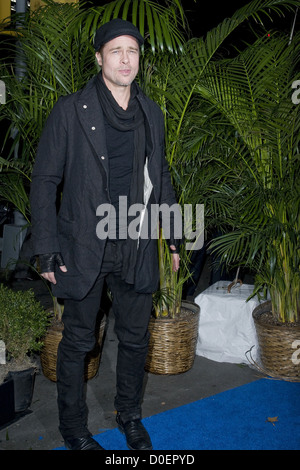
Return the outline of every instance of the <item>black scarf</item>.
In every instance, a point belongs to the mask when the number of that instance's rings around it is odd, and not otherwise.
[[[135,82],[131,83],[130,98],[127,110],[125,110],[119,106],[112,94],[103,81],[101,72],[96,80],[98,97],[104,114],[110,125],[115,128],[122,131],[134,130],[134,156],[129,198],[129,205],[137,203],[143,204],[144,170],[146,147],[144,115],[137,98],[139,90]],[[134,284],[134,272],[137,255],[137,240],[127,239],[125,244],[124,242],[122,279],[131,284]],[[131,221],[128,216],[128,223]]]

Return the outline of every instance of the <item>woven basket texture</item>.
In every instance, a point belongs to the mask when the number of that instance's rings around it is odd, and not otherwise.
[[[182,313],[174,318],[151,318],[149,325],[150,338],[149,343],[149,349],[146,361],[145,370],[154,374],[178,374],[188,371],[192,366],[194,361],[198,334],[198,327],[200,310],[199,306],[191,302],[182,301]]]
[[[286,324],[276,324],[270,321],[272,316],[271,311],[271,302],[267,301],[255,308],[253,312],[253,317],[257,334],[259,350],[259,356],[263,371],[268,375],[288,380],[300,381],[300,354],[297,355],[297,348],[300,344],[300,325]]]

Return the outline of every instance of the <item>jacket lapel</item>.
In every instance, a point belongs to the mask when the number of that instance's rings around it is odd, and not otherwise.
[[[103,113],[99,101],[96,89],[95,81],[97,77],[94,77],[81,92],[78,100],[75,104],[78,118],[83,128],[87,138],[91,143],[94,153],[95,158],[101,163],[107,173],[108,173],[108,159],[105,135],[105,130]]]

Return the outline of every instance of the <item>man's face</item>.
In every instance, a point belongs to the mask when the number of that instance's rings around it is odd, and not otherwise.
[[[102,68],[102,75],[107,87],[111,90],[120,87],[127,87],[132,83],[138,73],[139,65],[139,46],[137,40],[131,36],[120,36],[108,42],[102,47],[101,52],[97,52],[96,56],[98,63]]]

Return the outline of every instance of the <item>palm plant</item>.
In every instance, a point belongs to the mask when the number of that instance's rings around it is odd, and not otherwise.
[[[79,23],[82,19],[82,11],[70,5],[59,5],[49,4],[49,7],[40,9],[20,21],[17,16],[11,27],[17,34],[17,41],[7,40],[7,51],[5,59],[1,61],[0,72],[7,88],[7,103],[0,108],[0,120],[9,123],[8,129],[4,143],[1,150],[1,170],[5,179],[5,185],[1,185],[0,194],[1,198],[12,202],[29,221],[30,215],[28,189],[37,146],[45,121],[53,106],[60,95],[74,91],[82,85],[88,77],[93,67],[93,60],[84,38],[77,34]],[[8,198],[8,190],[14,187],[14,191],[10,191]],[[18,204],[21,198],[23,205]]]
[[[145,56],[144,77],[143,78],[147,91],[160,105],[165,114],[167,158],[169,162],[174,184],[181,204],[189,203],[195,205],[203,202],[205,206],[205,230],[212,233],[216,229],[229,231],[231,217],[239,208],[245,160],[247,160],[247,148],[241,137],[237,138],[239,128],[235,126],[226,114],[226,105],[231,113],[238,112],[235,103],[229,98],[226,87],[230,88],[232,77],[222,84],[215,75],[217,71],[226,73],[224,66],[226,62],[219,59],[220,49],[233,31],[243,22],[251,17],[261,23],[264,14],[269,15],[272,10],[279,14],[297,4],[293,2],[254,1],[239,10],[229,19],[224,20],[221,24],[207,34],[205,38],[193,38],[185,43],[181,54],[177,56],[165,53],[154,57]],[[247,73],[239,76],[242,86],[248,85]],[[188,262],[189,253],[183,251],[181,258]],[[238,88],[233,93],[236,100],[240,93]],[[242,116],[236,116],[237,124]],[[223,257],[227,260],[225,247]],[[261,76],[266,72],[261,70]],[[179,305],[177,300],[173,305]],[[161,263],[168,269],[167,264]],[[211,81],[211,88],[207,85]],[[239,160],[235,159],[238,153]],[[172,285],[171,279],[168,285]]]
[[[171,140],[170,157],[175,164],[174,180],[182,189],[181,195],[189,201],[205,203],[206,230],[216,226],[225,233],[213,242],[212,247],[221,257],[221,261],[238,266],[248,266],[257,273],[255,294],[262,288],[268,289],[271,295],[274,315],[280,321],[296,321],[299,317],[299,181],[299,110],[291,100],[291,85],[297,77],[295,72],[299,59],[299,34],[295,35],[293,42],[288,46],[288,34],[272,34],[257,40],[234,58],[225,60],[214,57],[202,65],[205,48],[193,38],[194,48],[189,50],[190,42],[187,46],[176,71],[174,89],[169,87],[168,104],[176,119],[170,120],[177,137]],[[186,97],[185,106],[179,107],[174,91],[179,85],[179,79],[187,84],[179,99]],[[169,68],[168,77],[171,84],[173,78]],[[189,69],[196,72],[188,75],[184,71]],[[181,108],[182,114],[176,113]]]
[[[273,315],[279,322],[297,322],[300,314],[300,185],[298,176],[300,171],[299,148],[300,115],[299,110],[291,101],[291,86],[296,77],[296,68],[299,61],[299,32],[295,36],[294,41],[289,46],[287,34],[274,34],[269,37],[260,38],[234,59],[215,63],[207,75],[201,90],[202,97],[215,107],[215,115],[221,116],[231,130],[227,143],[229,154],[224,158],[225,172],[230,174],[230,186],[222,186],[220,193],[225,200],[230,201],[230,210],[226,214],[226,232],[214,241],[212,246],[220,254],[223,261],[252,268],[256,274],[256,287],[254,294],[263,288],[269,291],[272,302]]]

